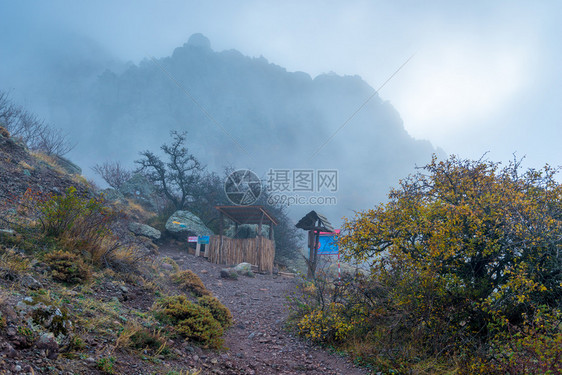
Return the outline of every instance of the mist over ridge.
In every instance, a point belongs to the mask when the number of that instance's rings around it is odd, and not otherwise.
[[[107,64],[110,59],[92,45],[77,49],[79,53],[65,57],[64,65],[52,62],[60,70],[36,86],[37,93],[29,94],[35,106],[47,108],[48,120],[69,132],[78,145],[70,155],[88,174],[92,165],[108,160],[118,160],[131,167],[139,152],[146,149],[157,150],[162,143],[168,141],[170,130],[187,131],[190,150],[210,169],[220,173],[224,166],[252,169],[264,179],[269,169],[337,169],[339,182],[336,206],[316,207],[296,207],[292,210],[295,216],[314,208],[329,214],[336,224],[342,216],[351,216],[353,211],[368,208],[385,199],[388,189],[414,170],[414,166],[425,164],[437,150],[428,142],[413,139],[405,130],[400,116],[390,103],[376,95],[337,134],[332,136],[375,91],[360,76],[342,76],[332,73],[312,77],[305,72],[290,72],[263,57],[255,58],[245,56],[236,50],[214,51],[209,40],[201,34],[193,34],[183,46],[176,48],[170,56],[153,60],[148,57],[138,64]],[[97,59],[88,60],[88,53],[98,53]],[[91,61],[85,68],[82,61]]]

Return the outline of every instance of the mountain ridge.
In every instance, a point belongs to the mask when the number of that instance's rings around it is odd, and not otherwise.
[[[156,149],[167,140],[170,130],[187,131],[189,149],[213,170],[220,171],[226,166],[251,169],[263,177],[271,168],[290,169],[337,169],[340,174],[340,188],[338,192],[338,206],[353,210],[364,208],[385,200],[389,188],[413,171],[415,166],[428,162],[433,153],[443,153],[428,142],[414,139],[406,132],[397,110],[384,100],[359,76],[340,76],[329,72],[313,77],[303,72],[290,72],[262,57],[248,57],[236,50],[214,51],[209,40],[201,34],[193,34],[185,44],[174,49],[170,56],[145,60],[122,69],[107,69],[90,83],[76,83],[77,88],[67,97],[58,98],[45,95],[56,106],[50,109],[53,116],[49,120],[71,133],[80,144],[70,156],[86,169],[96,163],[106,160],[118,160],[131,167],[139,152],[146,149]],[[326,207],[336,217],[342,217],[342,209]],[[61,92],[54,87],[52,92],[61,96]]]

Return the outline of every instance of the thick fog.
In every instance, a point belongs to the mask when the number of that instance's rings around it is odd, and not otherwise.
[[[329,213],[334,221],[384,200],[389,188],[430,159],[432,153],[477,158],[488,151],[492,160],[508,160],[514,151],[531,165],[560,164],[562,153],[557,140],[561,135],[559,104],[562,80],[558,67],[562,54],[556,36],[560,28],[555,19],[557,5],[531,5],[521,2],[503,6],[475,2],[462,8],[447,3],[425,7],[358,2],[346,4],[249,2],[239,6],[225,2],[196,3],[100,2],[85,4],[57,1],[48,4],[27,2],[0,5],[0,56],[0,90],[8,91],[14,100],[66,132],[78,146],[67,156],[82,167],[86,175],[93,176],[90,166],[105,161],[120,161],[131,168],[140,150],[155,149],[169,138],[169,130],[187,130],[190,150],[211,170],[221,172],[224,166],[252,169],[265,179],[269,170],[338,170],[338,177],[337,206],[316,206],[293,207],[293,217],[312,208]],[[415,56],[362,108],[362,104],[411,56]]]

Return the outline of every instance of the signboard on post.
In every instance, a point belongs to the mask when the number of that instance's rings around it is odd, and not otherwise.
[[[188,242],[193,243],[197,243],[198,241],[198,237],[196,236],[189,236],[188,238]]]
[[[319,245],[317,255],[339,255],[339,249],[337,241],[338,240],[339,230],[337,230],[333,233],[329,232],[321,232],[319,238]]]
[[[200,244],[209,244],[210,240],[210,236],[199,236],[198,239],[197,243]]]

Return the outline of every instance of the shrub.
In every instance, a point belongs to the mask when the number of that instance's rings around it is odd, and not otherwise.
[[[172,276],[172,280],[182,288],[192,293],[197,296],[206,296],[211,294],[207,289],[199,277],[195,273],[190,270],[185,270],[176,272]]]
[[[557,182],[557,170],[547,166],[540,170],[521,172],[517,161],[503,168],[493,162],[462,160],[452,157],[442,162],[434,160],[414,175],[400,182],[400,186],[390,192],[388,202],[356,215],[353,219],[345,221],[343,234],[340,238],[340,248],[347,259],[370,265],[370,274],[363,287],[345,286],[343,293],[330,290],[317,302],[321,308],[310,306],[311,311],[300,324],[304,335],[319,336],[330,332],[330,310],[325,308],[323,302],[327,300],[343,304],[345,308],[338,312],[349,318],[364,316],[364,321],[352,330],[352,338],[362,337],[361,342],[369,342],[376,362],[382,357],[388,367],[378,371],[396,370],[412,374],[420,363],[440,362],[456,371],[462,361],[495,365],[499,373],[539,373],[543,371],[560,371],[553,365],[560,361],[560,318],[554,314],[540,315],[542,307],[559,311],[562,294],[562,259],[558,253],[562,243],[562,185]],[[535,324],[538,318],[544,327],[557,327],[547,332]]]
[[[22,254],[11,249],[5,249],[0,246],[0,277],[4,279],[11,280],[16,280],[21,274],[26,273],[30,266],[30,260]]]
[[[97,368],[104,373],[110,374],[114,374],[115,372],[114,367],[116,360],[116,358],[112,356],[108,357],[103,357],[99,359],[96,363]]]
[[[110,209],[104,206],[102,199],[88,198],[77,195],[77,191],[75,187],[70,187],[61,195],[56,195],[38,205],[41,213],[40,219],[44,233],[49,236],[60,237],[65,234],[80,235],[82,242],[94,241],[105,234],[109,233],[109,225],[114,216]]]
[[[39,218],[44,234],[58,242],[65,249],[79,250],[89,255],[89,259],[93,263],[100,266],[110,266],[122,271],[130,271],[136,268],[138,262],[146,256],[139,247],[134,244],[121,241],[112,232],[110,228],[117,217],[118,213],[106,206],[103,198],[89,198],[78,195],[75,187],[69,187],[64,194],[52,197],[38,204],[40,213]]]
[[[463,369],[466,373],[523,375],[530,374],[562,374],[562,311],[542,306],[537,309],[532,320],[525,313],[525,323],[518,326],[513,325],[506,320],[500,320],[490,328],[496,332],[496,336],[490,340],[487,351],[478,354],[467,367]]]
[[[56,280],[72,284],[82,283],[90,278],[91,273],[89,267],[84,262],[81,257],[73,253],[66,251],[59,250],[45,255],[45,262],[50,266],[52,277]]]
[[[213,316],[209,310],[190,301],[184,295],[178,295],[165,298],[156,304],[156,318],[173,326],[175,330],[179,335],[188,339],[196,341],[214,348],[219,348],[223,346],[223,341],[221,337],[223,333],[223,329],[221,325]]]
[[[149,349],[155,351],[159,349],[165,342],[160,336],[157,332],[146,329],[141,329],[134,333],[130,338],[130,346],[136,349],[142,350],[143,349]]]
[[[198,304],[203,307],[209,310],[213,317],[220,323],[223,328],[229,328],[233,323],[233,319],[230,310],[215,297],[213,296],[203,296],[198,299]]]
[[[353,323],[344,315],[344,306],[338,303],[332,302],[325,309],[317,308],[306,314],[302,317],[298,323],[299,333],[304,336],[312,340],[326,344],[334,343],[339,341],[343,341],[353,329]]]

